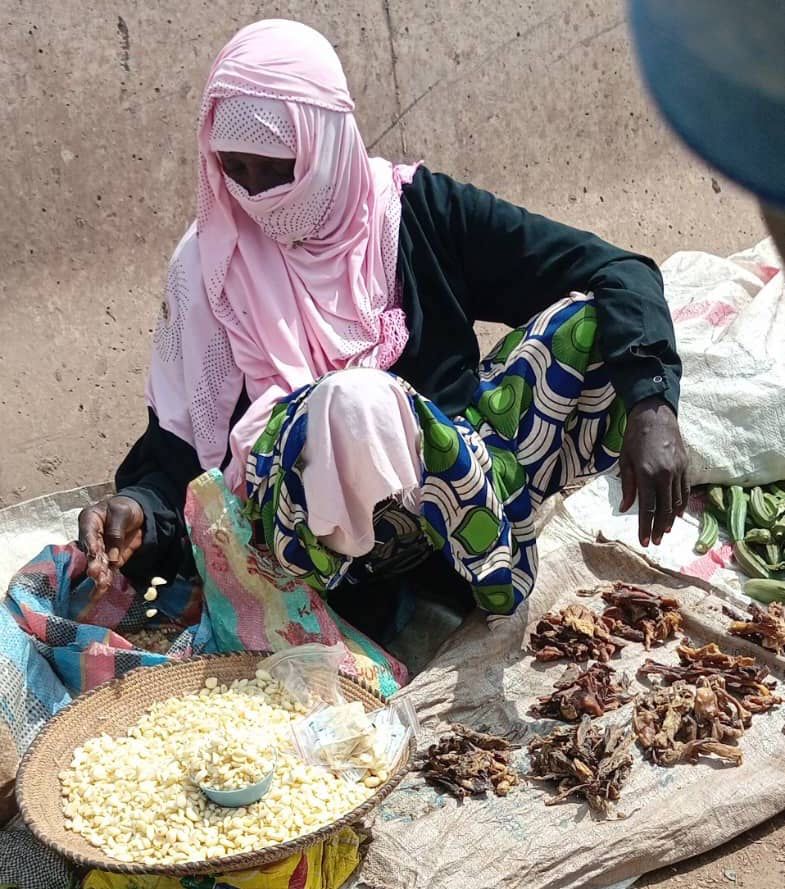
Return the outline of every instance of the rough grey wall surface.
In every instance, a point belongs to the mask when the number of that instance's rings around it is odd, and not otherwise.
[[[297,17],[327,33],[343,60],[356,99],[358,118],[369,147],[391,158],[424,159],[431,166],[493,190],[510,199],[662,259],[678,249],[706,249],[726,254],[755,240],[764,232],[753,203],[682,150],[660,122],[641,90],[619,0],[512,2],[508,0],[295,0],[279,3],[236,0],[139,2],[0,0],[0,126],[2,130],[0,348],[0,506],[48,491],[107,479],[145,424],[143,388],[154,320],[160,304],[167,259],[194,211],[195,121],[202,84],[213,56],[237,28],[260,17]]]

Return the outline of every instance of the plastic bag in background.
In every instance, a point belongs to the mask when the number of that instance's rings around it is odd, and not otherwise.
[[[667,260],[662,267],[666,295],[672,315],[683,369],[680,404],[680,425],[689,456],[691,478],[694,483],[763,484],[785,478],[785,453],[782,447],[782,431],[785,427],[785,284],[781,261],[770,238],[750,249],[725,259],[700,252],[679,252]]]
[[[368,714],[374,734],[373,747],[374,755],[377,765],[377,776],[379,767],[388,774],[412,738],[418,738],[420,731],[419,721],[413,706],[408,699],[391,703],[386,707]],[[354,768],[346,770],[343,774],[345,780],[356,783],[365,778],[370,770]]]
[[[258,670],[265,671],[284,688],[295,701],[307,707],[316,707],[322,704],[343,704],[345,700],[340,688],[339,670],[345,658],[345,649],[338,645],[329,646],[317,643],[310,643],[281,651],[261,661],[258,666]]]

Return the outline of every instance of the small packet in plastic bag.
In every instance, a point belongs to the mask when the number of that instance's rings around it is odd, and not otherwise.
[[[405,700],[366,714],[361,702],[319,708],[292,726],[295,748],[305,761],[341,772],[346,781],[374,780],[378,784],[383,782],[409,740],[419,732],[419,724],[413,706]]]
[[[375,747],[377,759],[389,769],[412,737],[417,738],[420,731],[419,721],[413,706],[408,698],[390,704],[386,707],[369,714],[375,733]]]
[[[326,766],[336,771],[362,765],[366,759],[369,766],[373,760],[373,750],[374,732],[372,723],[361,702],[355,702],[320,707],[292,726],[296,750],[306,762]]]
[[[373,744],[373,764],[364,770],[350,770],[344,774],[345,779],[357,781],[362,780],[373,787],[377,781],[381,783],[388,778],[389,773],[412,738],[417,738],[420,731],[419,721],[413,706],[407,698],[389,704],[385,707],[370,713],[369,718],[373,728],[374,737]]]
[[[396,722],[402,726],[409,729],[412,737],[417,738],[419,737],[421,729],[415,708],[408,697],[400,697],[402,698],[388,702],[386,706],[374,713],[387,713],[386,719]]]

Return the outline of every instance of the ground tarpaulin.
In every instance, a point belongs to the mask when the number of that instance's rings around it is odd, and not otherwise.
[[[706,851],[785,809],[785,707],[756,717],[740,743],[745,755],[743,766],[733,767],[708,762],[665,768],[651,766],[635,751],[635,763],[618,807],[622,820],[595,821],[584,804],[570,801],[549,808],[543,805],[550,792],[540,785],[525,785],[505,798],[466,800],[461,804],[429,787],[415,773],[383,806],[374,824],[374,837],[360,874],[360,883],[377,889],[489,889],[503,886],[512,889],[586,889],[603,886]],[[526,712],[536,696],[550,692],[565,663],[537,664],[521,648],[523,633],[546,611],[576,601],[601,609],[600,601],[574,598],[576,589],[619,579],[678,596],[686,613],[685,632],[695,642],[717,640],[726,651],[752,653],[768,663],[780,682],[785,674],[785,661],[724,633],[723,603],[707,584],[656,568],[621,544],[588,542],[563,514],[550,524],[545,536],[564,543],[545,547],[536,589],[520,619],[491,634],[481,618],[472,619],[447,642],[428,669],[401,693],[413,700],[425,728],[424,744],[435,738],[448,722],[457,721],[528,741],[533,734],[548,731],[557,723],[531,718]],[[612,665],[632,675],[647,655],[640,645],[630,644]],[[653,652],[657,660],[676,663],[675,641]],[[603,718],[630,722],[630,705]],[[527,769],[525,749],[519,756],[520,768]]]

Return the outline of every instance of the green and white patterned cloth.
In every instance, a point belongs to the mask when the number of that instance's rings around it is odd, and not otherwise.
[[[479,607],[492,614],[511,614],[531,591],[538,573],[534,515],[542,501],[575,481],[609,471],[618,461],[627,414],[611,383],[599,351],[597,313],[592,296],[573,294],[506,335],[479,367],[479,387],[463,415],[452,420],[400,378],[393,377],[406,394],[422,431],[423,470],[419,522],[432,547],[443,554],[460,576],[470,583]],[[344,579],[353,561],[326,548],[309,529],[300,458],[306,441],[309,396],[318,382],[297,391],[277,405],[267,427],[253,449],[247,475],[249,515],[261,523],[264,539],[284,569],[320,591],[329,591]]]

